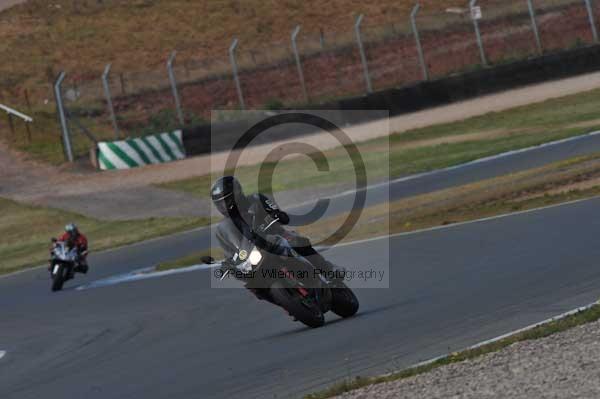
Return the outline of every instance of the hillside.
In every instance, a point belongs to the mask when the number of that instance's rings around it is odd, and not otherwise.
[[[175,48],[181,51],[178,60],[226,58],[228,47],[233,37],[239,37],[244,49],[259,49],[265,45],[279,42],[288,45],[290,31],[297,24],[303,24],[303,33],[317,35],[322,31],[326,40],[337,32],[351,35],[354,18],[361,13],[367,14],[366,24],[406,24],[409,12],[414,3],[409,0],[380,0],[376,2],[366,2],[355,0],[334,0],[327,2],[311,0],[87,0],[31,0],[0,13],[0,58],[4,60],[0,65],[0,88],[9,89],[18,86],[31,87],[47,83],[62,67],[84,78],[96,75],[107,62],[112,61],[115,69],[131,72],[155,69],[164,62],[169,52]],[[465,1],[447,0],[428,0],[421,2],[424,10],[434,11],[457,5],[464,6]]]
[[[0,100],[33,116],[35,121],[29,130],[19,123],[15,131],[0,119],[0,136],[13,147],[54,163],[60,163],[63,157],[51,83],[62,69],[68,73],[62,87],[71,126],[76,157],[85,157],[95,141],[115,137],[100,76],[105,65],[112,62],[110,85],[118,126],[125,136],[137,136],[206,122],[214,116],[219,120],[235,117],[238,108],[269,109],[319,103],[366,93],[364,70],[352,26],[358,14],[366,15],[361,28],[372,90],[379,90],[411,84],[424,78],[435,79],[480,68],[482,60],[465,0],[423,0],[417,22],[424,56],[421,62],[408,16],[415,3],[408,0],[383,0],[373,3],[350,0],[315,1],[211,0],[30,0],[0,12],[0,87]],[[585,46],[593,42],[587,9],[580,0],[542,0],[534,2],[541,46],[536,45],[526,1],[480,0],[483,14],[480,25],[485,56],[490,67],[546,53]],[[174,50],[178,50],[175,67],[182,116],[176,115],[175,103],[165,65],[166,58]],[[290,34],[295,25],[303,25],[298,42],[304,80],[300,80],[290,45]],[[234,37],[239,39],[236,60],[239,70],[240,91],[236,88],[227,51]],[[600,16],[600,7],[596,1],[593,12]],[[221,111],[234,111],[233,116]]]

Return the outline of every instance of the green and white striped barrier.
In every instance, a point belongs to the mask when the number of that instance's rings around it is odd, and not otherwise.
[[[105,142],[98,143],[98,161],[100,170],[127,169],[147,165],[174,161],[186,158],[182,138],[182,131],[178,130],[173,132],[147,136],[119,141]]]

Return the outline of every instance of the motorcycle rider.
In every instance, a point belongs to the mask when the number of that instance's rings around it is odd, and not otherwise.
[[[73,223],[70,223],[65,226],[65,231],[58,239],[58,241],[66,242],[69,247],[76,247],[78,254],[77,264],[74,271],[86,274],[88,271],[89,267],[87,263],[88,247],[88,241],[86,236],[80,232],[77,226]]]
[[[280,226],[289,224],[289,215],[280,209],[276,203],[264,195],[259,193],[246,196],[243,192],[241,185],[234,176],[225,176],[216,180],[211,190],[211,197],[216,208],[225,218],[217,228],[216,236],[226,255],[227,260],[237,251],[229,238],[234,230],[247,237],[251,234],[247,231],[251,214],[264,225],[274,224],[272,232],[285,238],[299,255],[303,256],[312,263],[314,267],[326,276],[334,276],[332,283],[344,278],[344,270],[337,267],[327,260],[313,248],[310,240],[294,231],[288,230]],[[271,300],[263,293],[252,290],[259,299]],[[273,223],[278,219],[279,225]]]

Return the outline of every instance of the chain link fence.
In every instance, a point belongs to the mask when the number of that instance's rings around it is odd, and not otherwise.
[[[346,26],[328,30],[311,31],[290,26],[290,35],[258,47],[248,47],[241,36],[227,49],[208,58],[193,57],[193,49],[179,49],[168,66],[169,54],[159,56],[154,70],[144,72],[110,69],[87,72],[68,71],[61,89],[73,144],[74,158],[85,155],[94,141],[135,136],[164,131],[210,121],[211,110],[274,109],[315,104],[338,98],[362,95],[368,92],[407,85],[426,79],[435,79],[453,74],[519,60],[549,52],[593,44],[597,39],[596,22],[600,16],[600,7],[597,0],[474,0],[468,5],[436,11],[416,6],[412,14],[382,25],[370,22],[368,14]],[[41,116],[42,123],[33,127],[35,134],[30,137],[20,134],[23,145],[35,147],[35,140],[49,143],[38,146],[46,151],[60,140],[55,108],[52,88],[40,88],[36,98],[47,98],[46,104],[28,104],[21,92],[14,106]],[[223,113],[223,119],[230,118],[232,113]]]

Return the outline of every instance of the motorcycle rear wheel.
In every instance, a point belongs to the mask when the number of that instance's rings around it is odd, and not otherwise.
[[[291,315],[304,324],[312,328],[322,327],[325,323],[324,316],[317,303],[305,300],[300,294],[299,292],[292,287],[286,287],[282,282],[277,281],[270,287],[270,292],[274,301],[288,311]]]

